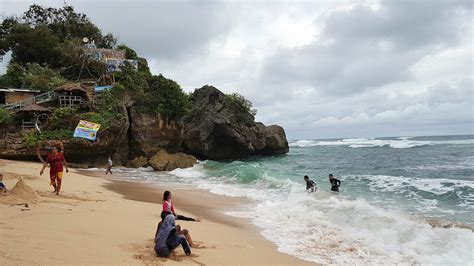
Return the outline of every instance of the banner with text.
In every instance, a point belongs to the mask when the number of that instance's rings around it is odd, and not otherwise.
[[[97,136],[97,133],[100,127],[100,124],[95,123],[84,120],[81,120],[76,128],[73,136],[75,137],[84,138],[86,139],[95,141]]]

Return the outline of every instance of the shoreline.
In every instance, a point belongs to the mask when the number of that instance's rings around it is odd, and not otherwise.
[[[244,218],[232,217],[224,214],[223,211],[236,209],[242,204],[244,204],[245,199],[241,198],[231,197],[213,194],[205,190],[196,188],[192,189],[188,187],[179,187],[173,186],[161,187],[161,184],[128,180],[122,180],[113,178],[113,176],[107,176],[94,172],[80,169],[78,172],[84,175],[96,178],[101,178],[110,182],[103,184],[104,188],[119,194],[125,199],[130,200],[149,203],[157,205],[157,209],[158,215],[161,211],[162,197],[165,190],[171,191],[175,208],[189,214],[194,218],[198,217],[202,219],[231,226],[237,228],[243,228],[250,229],[250,221]],[[213,204],[210,206],[209,202]]]
[[[239,206],[243,201],[238,199],[206,193],[197,189],[184,189],[177,187],[165,187],[161,189],[155,185],[93,177],[75,169],[71,170],[65,177],[62,190],[59,196],[53,195],[48,183],[48,177],[38,175],[41,163],[0,160],[0,172],[5,173],[4,183],[10,191],[0,196],[0,230],[3,246],[0,252],[0,264],[89,264],[93,263],[112,264],[178,265],[187,264],[254,264],[317,265],[277,251],[277,246],[263,237],[257,228],[244,219],[231,217],[221,213],[224,209]],[[156,257],[153,248],[153,237],[161,210],[161,196],[164,189],[172,191],[177,212],[187,216],[200,217],[204,220],[200,222],[177,221],[185,228],[189,229],[194,241],[205,248],[193,249],[192,256],[184,256],[182,248],[177,249],[179,261]],[[13,188],[19,177],[23,179],[23,190]],[[28,211],[22,206],[12,204],[28,202]]]

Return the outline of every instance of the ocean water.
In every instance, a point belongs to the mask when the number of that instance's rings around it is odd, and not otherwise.
[[[277,245],[279,251],[307,260],[327,264],[424,264],[447,265],[473,265],[474,235],[474,135],[464,136],[407,137],[362,139],[298,140],[290,141],[290,151],[287,155],[230,162],[204,161],[190,169],[179,169],[166,173],[153,172],[150,168],[132,169],[118,169],[121,178],[148,182],[171,183],[202,188],[212,193],[236,197],[246,197],[252,200],[240,209],[229,211],[228,215],[248,218],[261,229],[262,235]],[[341,193],[331,193],[327,177],[330,172],[342,181]],[[304,175],[309,175],[317,184],[318,190],[312,194],[305,191]]]

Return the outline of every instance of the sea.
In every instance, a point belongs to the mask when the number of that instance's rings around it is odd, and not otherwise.
[[[325,264],[351,265],[388,264],[473,265],[474,239],[474,135],[459,136],[433,136],[338,139],[306,139],[289,141],[290,150],[286,155],[267,157],[257,157],[231,162],[202,161],[192,168],[157,173],[148,168],[130,169],[124,168],[118,169],[120,178],[134,181],[173,184],[180,186],[198,187],[211,193],[233,197],[246,197],[248,203],[236,209],[226,211],[226,215],[248,218],[264,237],[276,244],[278,251],[309,261]],[[341,181],[340,193],[331,192],[327,176],[331,173]],[[317,183],[317,191],[309,194],[305,189],[304,174]]]

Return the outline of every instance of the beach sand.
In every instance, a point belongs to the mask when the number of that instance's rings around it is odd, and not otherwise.
[[[47,172],[42,176],[38,174],[42,165],[38,163],[0,160],[0,173],[4,173],[4,183],[10,192],[0,194],[0,265],[21,264],[135,264],[158,265],[186,265],[190,264],[207,265],[225,264],[282,265],[306,265],[313,264],[279,252],[276,246],[262,237],[254,226],[248,220],[233,218],[219,213],[245,203],[245,200],[214,195],[202,190],[192,190],[175,187],[159,187],[155,185],[111,180],[86,175],[80,171],[73,169],[64,176],[62,190],[59,197],[52,193]],[[190,230],[193,240],[205,248],[193,249],[191,256],[185,256],[180,246],[177,251],[179,261],[156,257],[153,248],[153,239],[157,224],[160,218],[162,192],[166,189],[172,191],[174,203],[179,214],[203,218],[202,222],[177,221],[182,227]]]

